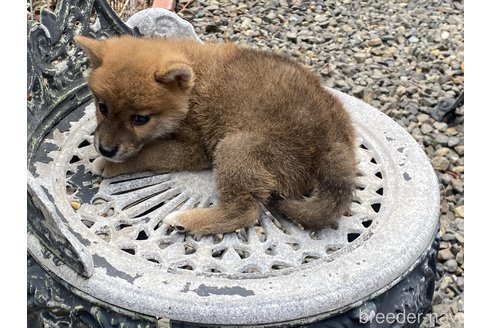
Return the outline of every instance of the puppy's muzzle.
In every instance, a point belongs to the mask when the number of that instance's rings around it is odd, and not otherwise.
[[[105,157],[110,158],[117,154],[118,148],[117,146],[113,147],[108,147],[101,144],[98,148],[101,155],[102,155]]]

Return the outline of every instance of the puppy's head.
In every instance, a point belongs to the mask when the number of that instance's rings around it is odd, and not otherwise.
[[[147,143],[170,134],[176,130],[186,115],[194,76],[193,72],[185,57],[179,51],[166,48],[165,41],[132,37],[123,37],[104,40],[96,40],[76,35],[75,39],[90,59],[92,68],[87,77],[88,85],[94,95],[97,111],[97,127],[95,133],[94,144],[98,152],[109,160],[116,162],[124,161],[133,156]]]

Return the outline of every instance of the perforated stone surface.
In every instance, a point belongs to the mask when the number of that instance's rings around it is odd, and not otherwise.
[[[223,235],[199,236],[179,233],[162,224],[161,220],[171,211],[185,208],[214,206],[217,200],[212,172],[182,172],[156,175],[147,173],[103,179],[90,174],[90,163],[98,156],[93,146],[92,133],[96,125],[93,105],[80,109],[79,117],[65,120],[44,142],[50,151],[38,155],[35,178],[53,197],[55,206],[68,221],[71,228],[91,243],[86,246],[94,260],[94,275],[84,281],[64,265],[51,268],[58,275],[84,292],[107,302],[142,313],[191,322],[245,324],[274,322],[326,315],[344,306],[353,305],[388,288],[398,280],[431,243],[437,226],[438,189],[434,174],[425,155],[409,135],[395,123],[373,108],[349,96],[336,92],[352,115],[358,134],[359,173],[350,213],[340,219],[338,227],[331,227],[315,232],[302,229],[287,219],[274,215],[265,207],[256,226]],[[40,247],[33,238],[28,241],[34,250]]]
[[[377,215],[383,203],[384,181],[380,167],[369,142],[359,138],[359,176],[350,215],[342,217],[337,228],[328,228],[318,232],[304,231],[288,220],[275,217],[265,208],[258,224],[231,234],[211,236],[195,236],[179,233],[162,224],[161,220],[170,212],[179,209],[213,206],[217,199],[212,171],[182,172],[156,175],[144,174],[117,177],[103,180],[90,176],[90,163],[98,155],[92,144],[93,137],[88,133],[95,128],[94,105],[89,105],[82,121],[76,123],[59,139],[49,139],[45,141],[60,146],[61,150],[48,154],[54,161],[47,165],[37,164],[39,176],[54,177],[45,184],[56,190],[56,195],[65,203],[75,202],[81,204],[80,209],[68,211],[67,217],[74,221],[83,223],[92,234],[125,252],[153,263],[161,264],[162,269],[180,269],[189,271],[239,274],[244,273],[267,273],[288,268],[294,268],[318,259],[331,259],[338,255],[338,251],[371,229],[382,217]],[[86,189],[98,190],[90,200],[84,195]],[[55,175],[47,173],[55,167],[57,171]],[[57,177],[66,176],[66,182]]]

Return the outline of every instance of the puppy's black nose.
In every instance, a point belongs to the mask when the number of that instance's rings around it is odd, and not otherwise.
[[[113,157],[117,152],[118,151],[118,147],[108,147],[101,145],[99,145],[99,150],[101,154],[102,155],[109,158]]]

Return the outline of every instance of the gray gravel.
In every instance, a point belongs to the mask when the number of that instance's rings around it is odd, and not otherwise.
[[[358,1],[340,1],[250,0],[246,1],[230,0],[226,1],[195,1],[188,6],[189,11],[181,12],[180,16],[190,21],[202,40],[229,41],[286,54],[305,64],[320,75],[328,85],[361,99],[390,116],[410,133],[426,152],[441,182],[441,240],[438,258],[438,276],[432,310],[433,314],[421,327],[463,327],[464,308],[464,172],[463,107],[459,108],[457,118],[451,122],[438,122],[428,114],[443,98],[456,98],[464,87],[462,65],[464,54],[463,1],[442,0],[405,2],[380,0]]]

